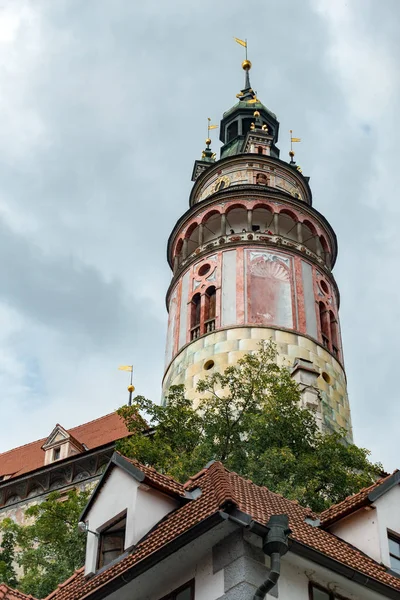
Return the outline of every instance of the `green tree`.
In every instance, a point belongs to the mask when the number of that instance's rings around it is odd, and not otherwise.
[[[14,566],[15,560],[15,553],[14,549],[15,543],[13,532],[9,531],[4,531],[0,545],[0,582],[8,585],[14,588],[17,584],[17,580]]]
[[[139,416],[146,415],[151,428],[143,435],[134,435],[118,443],[117,447],[123,454],[134,458],[182,481],[200,469],[211,459],[220,460],[229,468],[261,485],[319,511],[372,483],[381,470],[381,466],[368,461],[369,451],[346,442],[346,432],[320,434],[313,412],[300,406],[300,390],[287,369],[276,364],[277,350],[272,342],[263,342],[258,352],[245,355],[235,366],[230,366],[222,373],[214,373],[198,383],[197,390],[200,395],[198,409],[194,409],[191,401],[186,398],[183,386],[171,386],[165,407],[159,406],[140,396],[135,398],[133,406],[120,408],[119,413],[125,420],[129,429],[135,433],[143,432],[143,421]]]
[[[4,539],[7,538],[12,556],[11,562],[5,563],[5,573],[0,572],[6,582],[12,580],[18,589],[37,598],[44,598],[78,568],[84,565],[86,540],[86,535],[78,531],[77,526],[79,516],[87,501],[90,492],[78,492],[72,489],[65,500],[58,492],[52,492],[44,502],[30,507],[25,511],[25,516],[32,519],[32,523],[27,525],[18,525],[10,519],[5,519],[0,526],[3,533],[3,552],[5,551]],[[12,579],[14,571],[12,565],[13,557],[22,570],[22,575],[18,582]]]

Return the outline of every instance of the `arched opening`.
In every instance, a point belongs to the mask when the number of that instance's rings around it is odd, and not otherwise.
[[[175,265],[175,262],[177,267],[181,265],[182,261],[182,256],[183,240],[181,239],[179,239],[176,246],[174,258],[174,263]]]
[[[201,306],[201,297],[200,293],[196,293],[192,298],[191,303],[191,340],[197,339],[200,335],[200,328]]]
[[[272,231],[273,215],[269,208],[263,207],[258,206],[257,208],[253,209],[253,216],[252,220],[253,224],[253,230],[258,231],[261,233],[268,233],[272,235]],[[259,229],[254,229],[256,227]]]
[[[203,244],[205,244],[219,236],[221,228],[221,214],[217,211],[213,211],[208,213],[203,220]]]
[[[338,329],[338,324],[334,314],[332,311],[329,311],[330,330],[330,334],[332,347],[332,352],[337,359],[339,356]]]
[[[204,323],[204,327],[205,333],[207,333],[215,330],[216,304],[216,290],[215,286],[210,286],[205,293],[205,304]]]
[[[279,234],[284,237],[292,240],[297,241],[297,216],[289,211],[284,210],[279,213]]]
[[[247,230],[247,209],[243,206],[239,206],[235,206],[227,210],[226,215],[226,232],[229,236],[229,234],[235,234],[240,233]]]
[[[330,327],[329,319],[329,315],[324,303],[319,301],[319,311],[320,327],[323,345],[329,350]]]
[[[264,152],[263,153],[263,148],[262,146],[258,146],[257,153],[259,154],[263,154]]]
[[[315,254],[317,254],[316,233],[315,227],[312,223],[308,221],[304,221],[302,225],[302,235],[303,245]]]
[[[187,255],[189,256],[199,245],[199,228],[197,223],[193,223],[189,228],[185,236],[188,241],[187,242]]]
[[[327,242],[324,236],[320,236],[319,239],[322,251],[322,253],[324,260],[329,267],[330,267],[330,256],[329,247]]]

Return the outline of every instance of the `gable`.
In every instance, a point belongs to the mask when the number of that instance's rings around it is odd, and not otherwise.
[[[99,533],[103,530],[118,517],[126,514],[126,524],[124,550],[133,546],[155,526],[165,516],[179,506],[179,500],[169,497],[161,492],[141,483],[121,468],[113,464],[109,468],[106,478],[98,484],[98,491],[95,497],[83,514],[88,527],[85,568],[85,574],[95,572],[98,552],[99,537],[94,532]]]

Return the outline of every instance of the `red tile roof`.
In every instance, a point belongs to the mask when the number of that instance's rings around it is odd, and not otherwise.
[[[32,595],[27,595],[19,591],[14,589],[3,583],[4,584],[0,584],[0,600],[35,600]]]
[[[139,463],[139,461],[122,457],[138,469],[144,473],[145,477],[144,482],[166,493],[171,493],[175,495],[184,496],[185,494],[185,490],[184,485],[180,483],[168,476],[160,473],[153,468]]]
[[[48,596],[48,600],[75,600],[86,597],[106,584],[156,553],[206,519],[233,505],[250,516],[256,521],[265,525],[272,514],[288,514],[289,524],[292,531],[291,538],[296,541],[317,551],[334,560],[400,592],[400,580],[387,572],[386,568],[345,542],[328,532],[305,522],[306,517],[315,517],[309,510],[270,491],[264,487],[260,487],[234,473],[227,471],[221,463],[216,462],[189,481],[184,487],[189,490],[199,487],[202,491],[200,497],[185,504],[162,520],[136,547],[132,553],[107,569],[90,578],[85,578],[83,568],[75,572],[69,580],[60,586]]]
[[[379,479],[369,487],[364,488],[357,493],[349,496],[339,503],[331,506],[320,514],[320,519],[322,527],[326,527],[351,514],[363,507],[371,504],[368,497],[371,492],[389,480],[397,471],[385,477]]]
[[[92,421],[67,430],[80,444],[85,444],[89,449],[93,449],[115,441],[126,436],[128,432],[124,422],[116,413],[112,413]],[[47,438],[43,438],[34,442],[21,446],[0,454],[0,476],[8,476],[15,477],[29,472],[44,466],[44,462],[45,452],[41,448]]]

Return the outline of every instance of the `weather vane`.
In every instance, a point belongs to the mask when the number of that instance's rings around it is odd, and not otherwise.
[[[130,383],[127,388],[127,389],[129,393],[129,397],[128,406],[132,406],[132,394],[135,389],[132,382],[133,382],[133,365],[123,365],[118,367],[118,369],[123,371],[127,371],[131,373],[130,378]]]
[[[295,153],[293,149],[293,143],[296,143],[301,142],[301,138],[293,137],[293,132],[294,131],[290,130],[290,148],[289,155],[291,158],[290,164],[295,164],[295,161],[293,160],[295,155]]]

